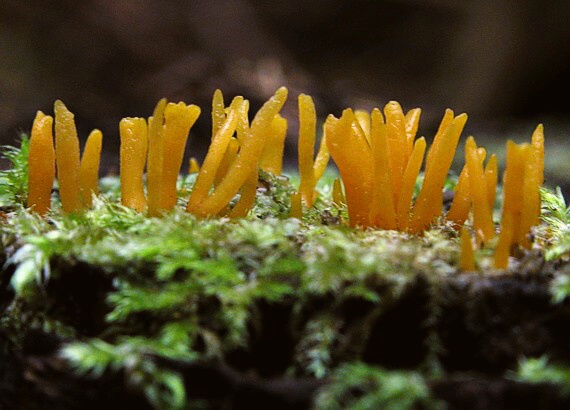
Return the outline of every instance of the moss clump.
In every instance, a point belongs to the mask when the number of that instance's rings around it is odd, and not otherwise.
[[[27,193],[28,169],[29,141],[27,135],[23,134],[20,137],[20,147],[6,146],[2,147],[4,158],[9,161],[10,165],[8,169],[0,172],[0,207],[10,206],[15,203],[24,203]]]
[[[516,373],[513,374],[513,378],[522,381],[533,383],[549,383],[561,386],[561,387],[566,394],[570,394],[570,367],[557,365],[549,363],[547,357],[542,357],[530,359],[526,358],[520,362]]]
[[[429,401],[429,389],[421,374],[412,372],[394,371],[388,371],[384,369],[365,365],[361,363],[352,363],[339,367],[335,372],[330,384],[317,395],[316,404],[316,409],[372,409],[376,408],[407,409],[417,406],[428,406],[435,409],[437,404]]]

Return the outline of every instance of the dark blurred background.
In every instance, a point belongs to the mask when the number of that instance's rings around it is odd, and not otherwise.
[[[188,151],[201,158],[210,135],[209,107],[213,90],[221,87],[227,99],[239,93],[250,99],[254,110],[282,84],[290,88],[290,98],[284,113],[290,119],[289,158],[294,159],[296,97],[301,91],[315,96],[319,115],[339,114],[343,107],[370,108],[396,98],[407,109],[418,106],[424,109],[420,134],[430,137],[446,106],[471,115],[465,134],[473,134],[481,141],[501,146],[506,138],[527,141],[536,123],[545,123],[549,152],[549,184],[567,183],[570,142],[570,3],[566,0],[486,0],[474,1],[434,0],[316,0],[312,1],[290,0],[153,0],[0,0],[0,137],[3,144],[14,142],[20,131],[28,132],[37,109],[51,114],[54,99],[62,99],[75,114],[82,138],[94,127],[104,131],[105,163],[108,170],[118,165],[118,121],[125,116],[149,116],[159,97],[201,105],[203,112],[191,135]]]

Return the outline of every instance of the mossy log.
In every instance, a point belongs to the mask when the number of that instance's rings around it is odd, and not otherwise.
[[[567,329],[570,318],[570,212],[561,194],[543,190],[543,224],[532,231],[536,238],[534,250],[519,249],[508,270],[493,269],[492,246],[475,249],[477,271],[464,272],[459,268],[460,244],[458,233],[447,224],[436,224],[421,235],[382,230],[349,228],[346,206],[332,203],[328,196],[321,195],[301,219],[290,218],[292,186],[285,177],[261,173],[254,206],[248,218],[233,220],[220,218],[198,219],[178,208],[153,219],[119,204],[120,187],[115,177],[101,180],[101,196],[93,200],[93,209],[65,216],[56,207],[44,219],[21,206],[24,169],[4,176],[5,205],[0,211],[0,408],[61,409],[116,407],[159,408],[314,408],[319,409],[364,408],[448,408],[455,409],[568,408],[570,403],[570,340]],[[194,181],[192,176],[179,180],[179,201],[187,197]]]
[[[531,384],[508,377],[515,372],[519,358],[547,355],[558,363],[570,364],[570,337],[566,329],[570,319],[570,303],[552,304],[549,285],[557,273],[552,264],[541,264],[532,272],[493,276],[474,274],[454,275],[437,282],[437,287],[423,274],[416,276],[397,297],[391,296],[389,287],[382,283],[366,285],[376,289],[383,301],[377,304],[354,296],[335,304],[333,294],[312,295],[301,302],[292,296],[274,302],[258,299],[249,307],[248,344],[227,350],[222,357],[190,361],[171,359],[150,353],[147,359],[182,376],[189,401],[201,399],[210,408],[250,408],[261,405],[277,408],[310,408],[319,390],[329,382],[328,376],[319,379],[302,374],[299,362],[300,348],[309,348],[306,338],[307,324],[319,318],[329,317],[337,333],[330,347],[330,369],[356,360],[390,370],[415,370],[434,362],[440,363],[442,376],[428,382],[432,397],[456,409],[515,408],[567,408],[570,398],[554,385],[547,383]],[[13,296],[5,288],[2,295],[4,323],[2,331],[0,405],[6,408],[96,408],[125,405],[151,409],[150,403],[123,372],[107,370],[98,378],[77,374],[59,352],[63,345],[73,340],[104,336],[109,326],[105,319],[110,310],[105,296],[114,289],[109,273],[96,266],[60,259],[52,262],[58,273],[48,282],[42,302],[46,305],[45,316],[77,331],[73,337],[67,338],[55,333],[17,327],[15,305],[5,303]],[[152,334],[154,317],[143,314],[130,319],[130,328],[124,331]],[[214,297],[203,302],[204,321],[208,321],[208,313],[219,309],[220,302]],[[204,341],[197,338],[193,350],[204,350]],[[9,279],[10,272],[4,270],[3,283]],[[33,311],[34,307],[22,305],[18,309]],[[17,338],[8,332],[22,332]],[[297,368],[296,374],[291,375],[291,368]]]

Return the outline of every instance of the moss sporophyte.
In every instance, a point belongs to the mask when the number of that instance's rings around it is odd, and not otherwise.
[[[289,375],[330,383],[316,397],[316,408],[408,408],[414,403],[429,404],[433,382],[449,344],[437,327],[457,317],[459,303],[469,298],[465,332],[485,328],[492,303],[521,271],[541,272],[545,260],[564,265],[570,257],[570,211],[561,194],[543,188],[544,142],[542,125],[538,125],[529,144],[507,143],[506,169],[502,179],[502,198],[497,198],[500,173],[497,159],[469,137],[465,143],[465,164],[457,179],[448,175],[467,117],[446,110],[429,150],[425,138],[416,138],[421,112],[418,108],[405,112],[397,102],[390,102],[380,111],[344,110],[339,118],[329,114],[317,133],[317,112],[311,96],[299,95],[298,172],[282,176],[287,122],[279,113],[288,95],[281,87],[249,122],[249,100],[236,96],[227,107],[221,91],[215,91],[212,106],[212,139],[202,164],[191,158],[187,173],[180,175],[187,138],[201,111],[197,106],[160,100],[150,118],[126,118],[120,121],[120,177],[98,177],[103,135],[95,129],[81,152],[73,115],[60,100],[55,103],[55,118],[38,112],[29,137],[4,151],[13,166],[0,174],[0,223],[4,268],[0,278],[0,331],[10,335],[11,348],[16,352],[30,329],[41,329],[64,339],[59,352],[82,376],[96,378],[117,370],[157,408],[183,408],[188,405],[187,367],[202,360],[228,364],[246,372],[248,363],[262,377]],[[570,294],[568,275],[558,275],[549,285],[556,301],[564,304]],[[475,278],[504,281],[492,296]],[[415,371],[384,370],[379,364]],[[539,377],[550,374],[545,360]],[[326,168],[331,158],[339,172]],[[522,354],[513,348],[514,365]],[[547,275],[536,275],[542,286]],[[473,349],[461,339],[460,348]]]

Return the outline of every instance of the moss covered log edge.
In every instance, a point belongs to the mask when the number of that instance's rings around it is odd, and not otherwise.
[[[538,307],[550,316],[558,312],[568,320],[570,285],[570,210],[559,190],[542,189],[542,224],[534,229],[535,248],[520,255],[508,272],[492,270],[490,250],[477,250],[478,272],[463,273],[458,268],[460,247],[457,233],[446,225],[434,226],[420,237],[393,231],[351,229],[346,226],[347,209],[331,201],[333,174],[321,180],[316,205],[300,219],[289,218],[293,186],[287,177],[261,173],[254,209],[246,219],[198,219],[178,209],[151,219],[120,205],[118,178],[104,177],[92,210],[71,216],[54,210],[46,219],[25,210],[28,140],[24,135],[20,147],[5,147],[4,154],[12,166],[0,174],[0,228],[2,239],[0,290],[0,333],[3,375],[13,359],[26,366],[25,352],[59,363],[49,371],[69,374],[69,379],[95,385],[100,379],[118,378],[122,393],[135,396],[146,406],[157,408],[209,408],[223,405],[223,400],[246,401],[238,392],[252,389],[258,399],[275,400],[286,407],[345,408],[439,408],[447,397],[441,380],[455,380],[470,372],[511,385],[534,383],[561,386],[557,394],[564,398],[570,389],[570,340],[551,341],[542,347],[512,344],[499,357],[480,346],[467,346],[480,361],[475,365],[461,362],[461,349],[452,338],[467,331],[467,336],[491,331],[483,307],[467,309],[465,329],[453,332],[445,326],[459,326],[451,313],[465,296],[475,305],[485,298],[501,298],[500,292],[490,291],[481,284],[512,286],[519,294],[533,293]],[[29,394],[62,404],[73,399],[58,392],[47,393],[27,380]],[[179,178],[179,198],[187,198],[194,181],[193,174]],[[199,382],[204,366],[217,375],[209,386]],[[4,383],[1,400],[19,401]],[[34,370],[42,385],[50,384],[44,368]],[[53,348],[30,348],[30,338]],[[295,381],[294,394],[289,394],[286,381]],[[451,178],[446,185],[453,188],[457,179]],[[568,326],[568,321],[551,326]]]

